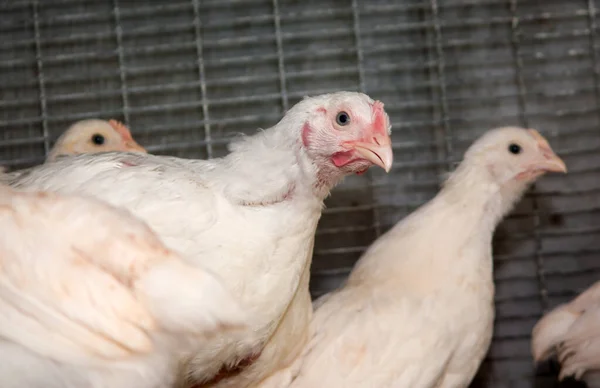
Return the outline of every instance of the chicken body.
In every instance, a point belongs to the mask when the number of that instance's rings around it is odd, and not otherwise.
[[[436,197],[400,222],[375,242],[357,263],[347,282],[342,288],[315,301],[312,339],[303,356],[289,370],[280,372],[294,379],[289,386],[295,388],[326,387],[363,388],[456,388],[468,386],[484,357],[492,338],[494,314],[494,291],[491,241],[496,225],[512,207],[536,176],[545,171],[565,171],[564,165],[537,132],[510,127],[490,131],[471,146],[461,164],[450,177]],[[518,155],[510,152],[511,147],[519,147]]]
[[[572,301],[572,302],[558,306],[552,311],[545,315],[535,326],[532,333],[532,351],[535,362],[542,361],[556,354],[561,364],[560,379],[573,375],[576,379],[585,381],[590,388],[600,388],[600,282],[597,282]]]
[[[11,180],[11,184],[27,190],[42,189],[86,193],[131,210],[150,225],[167,245],[181,253],[191,262],[208,268],[221,276],[225,284],[251,316],[250,329],[239,336],[217,336],[185,361],[186,377],[195,382],[206,382],[214,378],[223,366],[234,367],[244,359],[255,359],[260,366],[224,379],[218,376],[219,383],[233,380],[236,387],[253,386],[282,364],[305,335],[312,314],[308,290],[308,274],[316,226],[321,214],[324,199],[332,188],[347,174],[363,172],[375,163],[389,170],[392,159],[389,135],[389,121],[382,104],[360,93],[341,92],[306,99],[294,106],[276,126],[231,144],[231,152],[226,158],[201,161],[137,154],[111,153],[93,156],[76,156],[32,169]],[[260,353],[273,337],[284,342],[270,345],[263,357]],[[287,314],[291,314],[303,320],[281,319]],[[281,329],[291,336],[273,335]]]
[[[185,263],[178,255],[167,249],[147,226],[126,211],[114,208],[94,199],[40,192],[22,193],[0,186],[0,222],[3,232],[0,237],[0,378],[3,388],[77,388],[84,387],[107,388],[163,388],[172,384],[176,376],[178,356],[205,343],[210,336],[242,327],[246,318],[235,301],[213,274]]]
[[[310,259],[302,273],[297,290],[292,299],[278,326],[266,344],[259,357],[247,367],[236,374],[198,386],[193,388],[238,388],[242,387],[265,388],[282,388],[289,384],[291,374],[280,372],[294,367],[296,361],[301,355],[310,338],[310,331],[312,316],[311,296],[308,288],[310,276]]]

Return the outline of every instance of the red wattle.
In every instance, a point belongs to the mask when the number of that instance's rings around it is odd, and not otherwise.
[[[346,152],[341,152],[335,153],[332,157],[332,161],[336,167],[341,167],[349,163],[354,159],[353,155],[353,151],[344,151]]]

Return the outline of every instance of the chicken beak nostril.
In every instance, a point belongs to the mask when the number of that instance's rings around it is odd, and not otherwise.
[[[373,137],[373,142],[378,145],[381,145],[377,137]]]

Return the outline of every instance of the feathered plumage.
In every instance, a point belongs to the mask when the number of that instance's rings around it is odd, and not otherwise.
[[[346,174],[361,173],[376,163],[389,171],[392,161],[389,121],[382,104],[361,93],[339,92],[305,99],[290,109],[278,124],[253,136],[243,137],[230,145],[231,153],[224,158],[199,161],[149,155],[116,153],[76,156],[35,168],[10,181],[12,185],[28,190],[44,189],[89,194],[129,209],[149,224],[169,247],[181,253],[192,262],[209,268],[220,275],[228,288],[253,317],[248,330],[240,336],[218,336],[187,361],[186,373],[195,381],[209,381],[224,366],[233,368],[244,359],[256,361],[240,373],[219,373],[218,386],[246,387],[255,384],[296,356],[293,352],[306,335],[311,313],[310,299],[308,295],[308,276],[316,226],[321,214],[324,197]]]
[[[294,379],[289,386],[295,388],[330,387],[359,388],[371,387],[450,388],[467,387],[483,359],[491,340],[494,314],[491,241],[495,227],[536,177],[546,171],[565,171],[564,163],[554,154],[544,139],[536,131],[517,128],[501,128],[486,133],[469,148],[462,162],[435,198],[401,221],[372,245],[357,263],[345,285],[315,302],[312,340],[305,350],[306,355],[282,373],[289,380]]]
[[[202,346],[208,338],[243,326],[246,318],[238,305],[213,274],[185,263],[180,256],[165,247],[148,227],[125,210],[114,208],[95,199],[42,192],[22,193],[0,186],[0,305],[0,379],[3,388],[57,388],[74,387],[119,388],[163,388],[174,382],[177,358]]]
[[[542,361],[556,355],[561,365],[560,379],[571,376],[579,380],[584,380],[590,388],[600,388],[600,282],[597,282],[569,303],[558,306],[542,318],[535,326],[532,333],[532,351],[535,362]]]

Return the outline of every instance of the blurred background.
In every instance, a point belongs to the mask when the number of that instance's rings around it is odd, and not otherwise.
[[[392,120],[395,166],[389,175],[376,168],[364,176],[348,178],[330,197],[318,231],[313,267],[312,290],[315,297],[342,283],[362,251],[378,236],[437,192],[442,174],[452,168],[470,142],[486,130],[495,126],[518,125],[539,129],[570,168],[568,176],[550,175],[542,179],[498,230],[495,237],[496,319],[494,343],[472,387],[557,387],[551,366],[535,372],[529,349],[530,330],[543,311],[569,299],[599,279],[600,211],[600,66],[599,1],[589,0],[198,0],[151,1],[115,0],[0,0],[0,165],[21,168],[40,163],[56,138],[74,121],[88,118],[119,119],[129,126],[138,142],[152,153],[194,158],[221,157],[227,152],[226,144],[237,132],[252,133],[275,124],[286,110],[304,96],[340,90],[362,91],[384,102]]]

